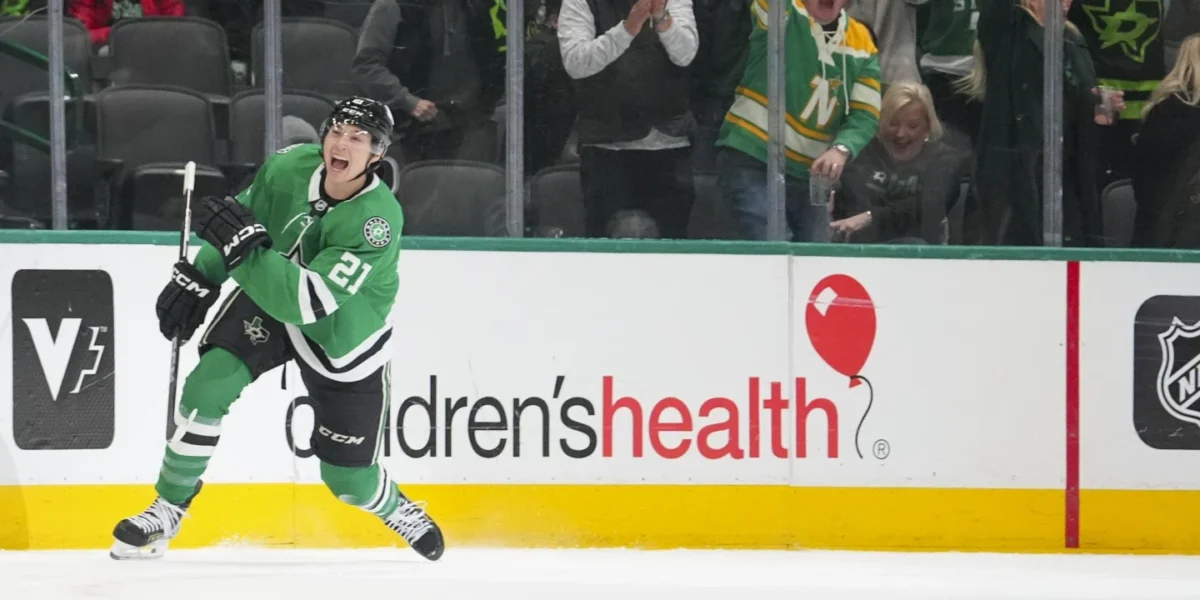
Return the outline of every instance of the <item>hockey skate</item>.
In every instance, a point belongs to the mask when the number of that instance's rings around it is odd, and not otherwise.
[[[402,537],[418,554],[431,561],[435,561],[440,558],[444,550],[444,539],[440,529],[424,510],[425,502],[413,502],[400,493],[400,503],[395,512],[384,521],[387,526]]]
[[[159,497],[144,511],[138,515],[125,519],[118,523],[113,532],[114,543],[110,551],[110,557],[116,560],[161,558],[167,550],[170,540],[177,536],[181,527],[181,522],[195,497],[204,483],[198,482],[195,493],[185,503],[177,506]]]

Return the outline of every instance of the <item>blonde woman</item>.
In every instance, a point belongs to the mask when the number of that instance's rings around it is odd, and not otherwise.
[[[989,0],[980,3],[977,39],[981,57],[965,91],[982,99],[982,124],[976,145],[975,186],[979,206],[971,221],[979,224],[978,242],[988,244],[1043,246],[1043,51],[1043,0]],[[1069,246],[1102,246],[1102,225],[1096,176],[1098,135],[1096,74],[1085,40],[1074,27],[1068,24],[1065,32],[1063,98],[1064,139],[1063,146],[1063,244]],[[1119,112],[1124,106],[1119,96],[1114,99],[1114,108]],[[1072,0],[1061,0],[1064,16]]]
[[[891,86],[883,97],[879,133],[848,166],[842,178],[832,225],[834,241],[943,244],[945,240],[942,222],[959,193],[959,180],[966,172],[968,154],[942,141],[943,127],[936,113],[931,92],[925,85],[913,82],[902,82]]]
[[[1137,206],[1133,242],[1134,246],[1161,246],[1168,243],[1163,234],[1158,231],[1159,217],[1165,207],[1173,203],[1178,176],[1195,174],[1200,166],[1194,162],[1194,153],[1189,151],[1200,139],[1200,35],[1192,35],[1182,42],[1173,68],[1155,90],[1143,111],[1143,122],[1137,138],[1134,155],[1133,182]]]

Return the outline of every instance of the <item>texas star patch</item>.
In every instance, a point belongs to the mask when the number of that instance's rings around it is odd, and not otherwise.
[[[390,226],[386,220],[381,217],[372,217],[366,221],[363,232],[367,243],[376,248],[381,248],[389,244],[391,240]]]

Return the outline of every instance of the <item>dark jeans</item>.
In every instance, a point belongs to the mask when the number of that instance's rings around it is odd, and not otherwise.
[[[771,209],[767,194],[768,173],[766,164],[740,151],[722,147],[717,156],[718,181],[723,199],[729,203],[741,239],[759,241],[767,240],[768,215]],[[809,200],[809,180],[786,176],[785,203],[786,221],[789,232],[788,239],[797,242],[829,242],[831,238],[829,213],[825,206],[813,206]]]
[[[656,222],[661,238],[685,239],[694,198],[690,148],[651,151],[639,150],[612,150],[583,145],[580,149],[580,173],[584,196],[587,237],[607,237],[607,230],[614,215],[623,210],[643,210]]]

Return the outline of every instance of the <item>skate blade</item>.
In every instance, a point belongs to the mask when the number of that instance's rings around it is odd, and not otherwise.
[[[145,546],[140,547],[127,544],[116,539],[110,551],[110,557],[115,560],[141,560],[160,559],[165,553],[168,546],[168,540],[157,540]]]

